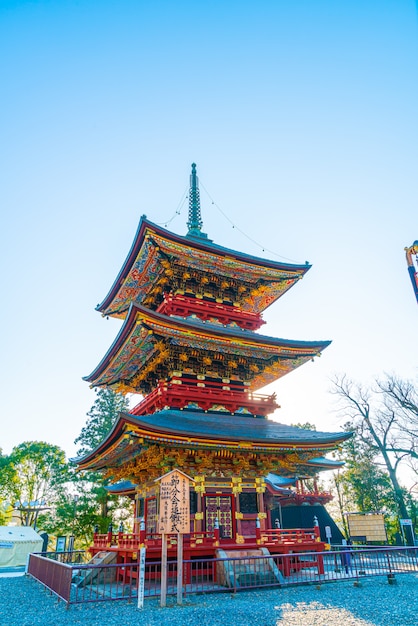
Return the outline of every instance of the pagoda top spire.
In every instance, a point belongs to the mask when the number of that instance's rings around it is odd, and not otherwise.
[[[192,171],[190,177],[189,202],[188,221],[187,223],[188,229],[187,237],[202,239],[208,239],[207,235],[201,231],[203,224],[201,217],[200,198],[198,179],[196,172],[196,164],[192,162]]]

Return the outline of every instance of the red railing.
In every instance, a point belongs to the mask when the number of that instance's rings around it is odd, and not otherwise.
[[[244,387],[230,383],[225,383],[198,381],[194,383],[184,382],[179,378],[169,382],[160,382],[157,387],[129,412],[134,415],[142,415],[169,406],[173,408],[183,408],[190,403],[195,403],[203,410],[208,410],[214,405],[221,405],[233,413],[242,407],[248,409],[252,414],[265,416],[279,407],[275,395],[257,394],[249,391]]]
[[[281,544],[285,545],[292,544],[299,544],[303,543],[310,544],[313,542],[320,542],[320,534],[319,527],[314,527],[311,529],[268,529],[260,532],[262,544]]]
[[[163,537],[159,534],[145,534],[145,530],[139,533],[117,533],[119,534],[109,533],[103,534],[95,533],[93,540],[93,548],[97,550],[106,548],[115,547],[122,551],[138,551],[142,544],[148,547],[161,547]],[[184,535],[184,546],[194,548],[198,546],[217,546],[219,542],[219,528],[209,532],[199,531]],[[169,545],[176,545],[176,535],[169,536]]]
[[[315,550],[314,544],[318,543],[318,551],[325,545],[320,540],[319,526],[308,529],[270,529],[262,530],[256,527],[256,536],[248,539],[248,543],[255,543],[258,545],[279,546],[290,549],[293,545],[294,549],[300,549],[304,544],[307,548]],[[110,533],[102,534],[94,533],[93,546],[95,550],[113,547],[121,551],[137,551],[141,545],[151,548],[161,547],[162,539],[159,533],[147,534],[142,530],[140,533]],[[212,531],[197,531],[184,535],[184,546],[192,548],[203,547],[219,547],[220,535],[219,528]],[[169,545],[176,545],[176,535],[169,537]],[[228,539],[229,544],[235,543],[232,539]]]
[[[29,560],[27,573],[35,578],[64,601],[70,603],[71,588],[73,569],[71,565],[37,554],[31,554]]]
[[[164,299],[157,309],[157,311],[166,315],[178,315],[184,317],[194,314],[203,321],[209,321],[214,318],[223,324],[227,325],[234,322],[243,329],[250,330],[256,330],[265,323],[260,314],[249,311],[244,311],[238,307],[185,296],[178,294],[164,294]]]

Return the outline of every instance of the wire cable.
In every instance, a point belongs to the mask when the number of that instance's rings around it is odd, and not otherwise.
[[[158,225],[167,228],[176,217],[180,215],[186,201],[188,197],[188,187],[186,187],[183,193],[175,211],[171,218],[166,221],[160,222],[156,222],[154,223]]]
[[[211,202],[223,216],[232,226],[232,228],[236,230],[241,233],[244,237],[260,248],[263,252],[267,252],[273,255],[278,258],[288,261],[292,263],[297,263],[297,262],[284,256],[280,255],[273,251],[267,248],[255,240],[238,227],[212,198],[208,191],[205,187],[199,178],[200,185],[203,189],[211,201]]]

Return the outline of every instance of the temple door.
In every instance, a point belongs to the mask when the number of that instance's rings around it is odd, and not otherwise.
[[[205,498],[205,509],[206,531],[210,532],[214,530],[215,525],[216,518],[219,522],[220,539],[231,539],[233,536],[233,522],[232,499],[230,495],[207,495]]]

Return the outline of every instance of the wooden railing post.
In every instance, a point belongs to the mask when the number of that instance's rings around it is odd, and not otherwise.
[[[98,537],[99,527],[97,523],[94,527],[93,536],[93,546],[96,546]]]
[[[107,541],[108,546],[109,548],[112,544],[113,536],[113,526],[111,522],[108,527],[108,531],[107,536],[108,534]]]

